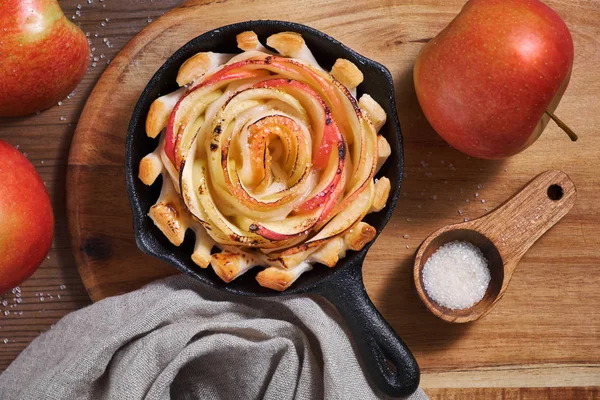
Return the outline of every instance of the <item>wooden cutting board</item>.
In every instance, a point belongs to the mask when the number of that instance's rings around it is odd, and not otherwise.
[[[422,385],[432,395],[518,398],[523,397],[583,398],[599,396],[600,389],[572,387],[600,386],[600,249],[599,176],[600,136],[596,132],[600,122],[600,83],[596,73],[600,60],[600,7],[592,1],[547,1],[564,19],[572,31],[577,55],[570,85],[557,112],[581,137],[574,144],[553,124],[529,150],[505,161],[474,160],[450,148],[431,129],[418,106],[412,79],[412,66],[420,48],[458,13],[463,1],[396,2],[385,0],[357,1],[284,1],[225,0],[212,2],[192,0],[164,15],[141,32],[116,57],[97,84],[86,105],[73,139],[68,170],[68,215],[75,255],[83,281],[93,301],[135,289],[150,281],[175,273],[174,269],[142,254],[135,245],[124,177],[125,134],[134,105],[147,82],[170,54],[195,36],[219,26],[251,19],[278,19],[304,23],[329,34],[360,53],[386,65],[393,74],[405,144],[406,176],[395,216],[370,251],[363,270],[366,287],[375,304],[413,351],[422,368]],[[577,184],[578,200],[570,214],[538,241],[520,263],[504,298],[491,314],[474,324],[448,325],[427,312],[415,294],[411,281],[412,258],[420,242],[439,226],[481,216],[498,205],[538,173],[551,168],[566,171]]]

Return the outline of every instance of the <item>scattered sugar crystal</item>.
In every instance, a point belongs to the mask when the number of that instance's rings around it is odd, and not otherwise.
[[[2,313],[6,316],[8,316],[10,313],[10,311],[6,310]]]
[[[486,202],[486,200],[485,199],[481,199],[481,202],[482,204]]]
[[[437,195],[433,195],[432,198],[434,200],[438,199],[437,198]]]
[[[152,18],[148,17],[147,20],[148,23],[150,23],[154,20]]]
[[[66,288],[67,287],[63,284],[64,285],[60,285],[59,288],[61,290],[65,290]]]
[[[453,241],[442,246],[427,260],[422,271],[425,290],[431,299],[442,306],[452,309],[465,309],[480,301],[485,294],[491,278],[487,262],[480,249],[468,242],[460,241]]]
[[[463,220],[464,222],[468,222],[469,220],[469,218],[464,218]]]
[[[9,303],[5,300],[4,300],[1,302],[2,306],[6,307],[8,304]]]
[[[475,198],[479,197],[479,193],[477,191],[474,195]]]
[[[461,215],[463,214],[463,210],[462,209],[458,209],[458,214]]]
[[[406,219],[407,222],[410,222],[411,220],[410,216],[409,218],[408,216]]]
[[[63,116],[62,116],[58,119],[61,121],[66,121],[67,118]]]
[[[40,302],[44,302],[45,298],[44,297],[40,297],[39,300]]]
[[[408,234],[404,234],[403,237],[403,238],[408,239],[409,237],[409,235]]]
[[[8,339],[4,339],[3,342],[5,344],[6,344],[10,341]]]

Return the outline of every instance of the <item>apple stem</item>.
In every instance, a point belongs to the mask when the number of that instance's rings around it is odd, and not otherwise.
[[[566,124],[550,111],[546,110],[545,113],[569,136],[572,141],[577,141],[578,137],[576,133],[569,128]]]

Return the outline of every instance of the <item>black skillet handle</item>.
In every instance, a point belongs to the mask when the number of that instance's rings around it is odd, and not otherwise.
[[[349,266],[341,277],[326,281],[313,290],[327,299],[334,304],[348,325],[365,367],[369,372],[373,382],[378,389],[386,395],[393,397],[401,397],[408,396],[416,390],[419,384],[420,376],[418,364],[409,349],[377,310],[367,295],[362,278],[362,268],[358,266]],[[388,361],[395,366],[395,372],[388,366]]]

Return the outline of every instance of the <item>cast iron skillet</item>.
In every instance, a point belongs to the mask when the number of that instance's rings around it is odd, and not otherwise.
[[[246,30],[254,30],[264,44],[269,35],[283,31],[295,31],[301,34],[323,68],[329,69],[337,58],[345,58],[359,66],[366,78],[359,88],[359,93],[368,93],[386,110],[388,121],[381,131],[391,145],[392,153],[379,174],[387,176],[391,182],[391,191],[387,207],[377,213],[369,214],[364,220],[376,228],[379,235],[391,216],[400,192],[403,169],[403,157],[401,133],[395,106],[393,82],[390,72],[383,66],[358,54],[334,39],[312,28],[295,23],[278,21],[250,21],[230,25],[210,31],[188,42],[169,58],[155,74],[143,92],[134,110],[128,131],[126,154],[126,173],[127,187],[134,218],[134,228],[137,245],[144,252],[171,264],[181,271],[216,289],[239,295],[252,296],[282,296],[303,293],[321,294],[335,305],[348,324],[362,359],[376,387],[388,396],[406,396],[414,392],[418,386],[420,377],[419,368],[411,352],[376,309],[367,295],[362,279],[362,265],[370,244],[358,252],[350,252],[332,269],[318,264],[310,271],[304,274],[286,291],[282,293],[261,287],[255,280],[256,271],[250,271],[228,284],[221,281],[211,269],[202,269],[195,265],[190,258],[194,242],[193,234],[190,230],[181,247],[172,246],[146,214],[159,196],[161,185],[160,178],[149,188],[137,178],[140,159],[155,149],[158,140],[148,138],[145,133],[145,119],[151,103],[159,96],[177,89],[175,78],[182,63],[197,52],[210,51],[237,53],[235,35]]]

